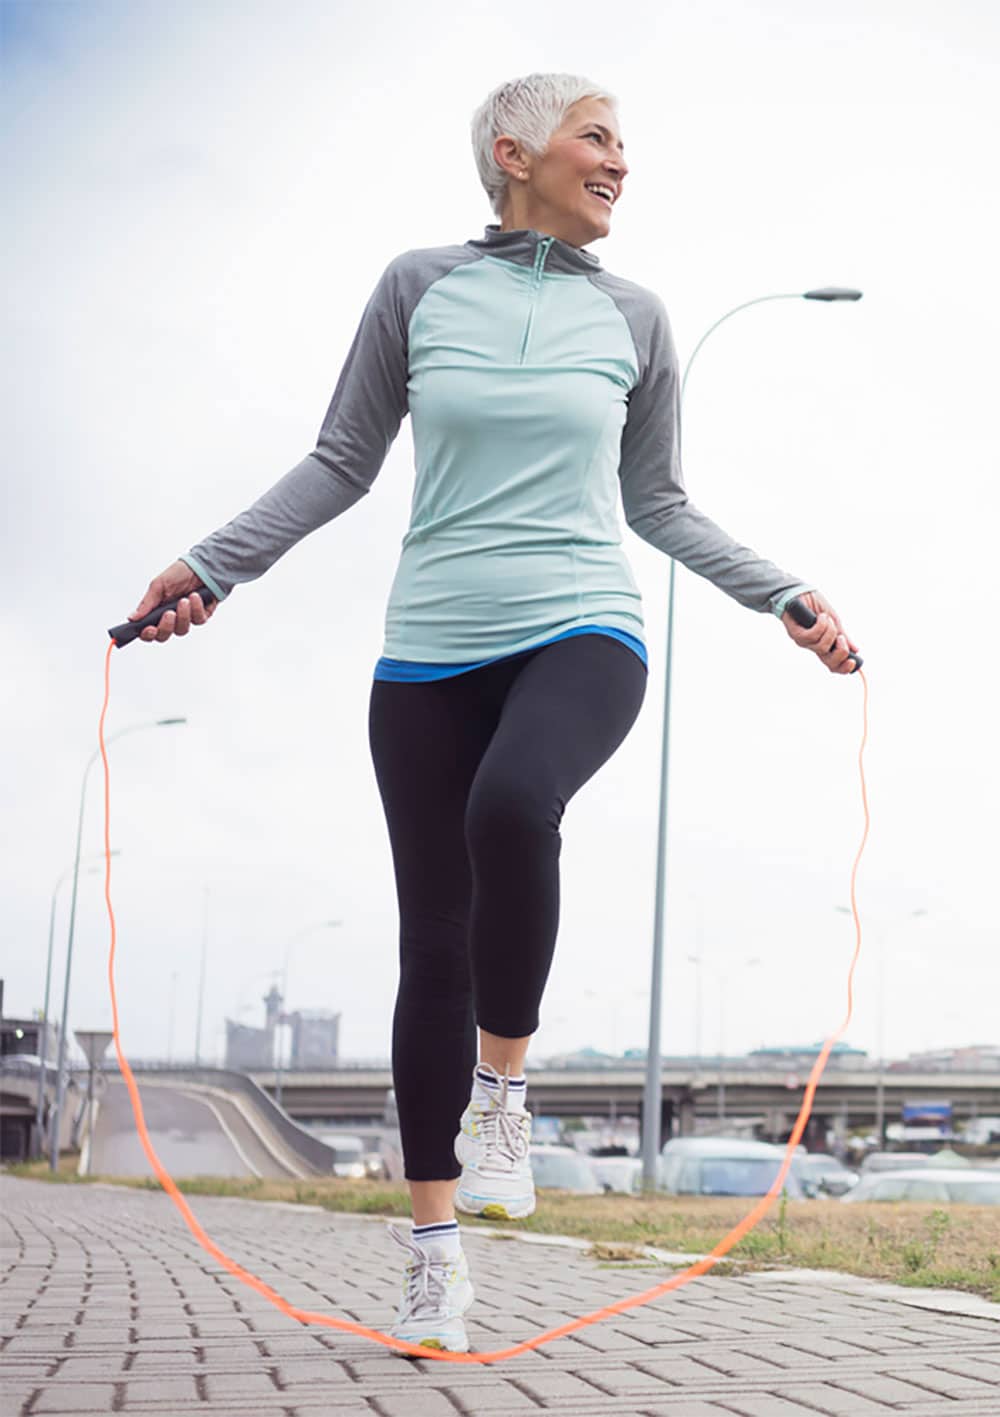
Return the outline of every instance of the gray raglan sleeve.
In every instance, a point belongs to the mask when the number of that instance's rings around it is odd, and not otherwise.
[[[680,453],[680,396],[678,363],[666,310],[654,292],[645,291],[646,301],[625,309],[640,360],[640,378],[628,397],[628,411],[621,444],[620,479],[627,524],[643,539],[704,577],[747,608],[780,616],[790,599],[813,588],[739,543],[689,501],[684,487]]]
[[[408,353],[406,323],[398,272],[403,257],[395,258],[384,271],[365,308],[322,425],[315,449],[243,512],[180,557],[221,600],[238,584],[258,578],[299,540],[353,506],[371,488],[407,411]]]

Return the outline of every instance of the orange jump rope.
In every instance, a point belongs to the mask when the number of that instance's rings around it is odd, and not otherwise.
[[[411,1356],[456,1363],[490,1364],[514,1357],[633,1308],[640,1307],[706,1273],[761,1221],[781,1192],[795,1152],[810,1116],[815,1092],[834,1044],[844,1035],[852,1017],[854,976],[861,946],[861,926],[856,899],[856,879],[860,860],[868,837],[870,821],[863,757],[868,735],[868,684],[863,672],[863,731],[858,761],[865,829],[851,871],[850,900],[857,937],[847,976],[847,1008],[842,1022],[824,1043],[811,1070],[781,1166],[769,1190],[709,1254],[659,1284],[504,1349],[480,1353],[456,1353],[413,1344],[349,1320],[296,1307],[224,1252],[201,1227],[174,1181],[160,1161],[149,1138],[138,1088],[121,1046],[115,977],[116,925],[110,891],[111,861],[110,836],[110,778],[104,731],[110,693],[110,667],[112,650],[135,639],[147,624],[156,624],[165,611],[177,607],[175,601],[162,604],[143,620],[113,627],[105,661],[104,694],[98,733],[104,776],[104,803],[105,897],[110,925],[108,973],[113,1023],[113,1039],[119,1065],[129,1093],[139,1138],[151,1168],[200,1246],[221,1266],[293,1320],[356,1335]],[[811,611],[801,602],[792,601],[793,618],[807,627],[815,621]],[[860,673],[861,657],[855,656],[855,671]]]

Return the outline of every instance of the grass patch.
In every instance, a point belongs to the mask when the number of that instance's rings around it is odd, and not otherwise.
[[[760,1223],[711,1272],[713,1276],[785,1267],[826,1269],[914,1286],[960,1289],[1000,1302],[1000,1206],[953,1206],[946,1210],[932,1204],[900,1203],[841,1204],[832,1200],[776,1203]],[[541,1191],[535,1214],[511,1227],[537,1234],[566,1235],[589,1240],[595,1259],[604,1264],[640,1262],[646,1246],[695,1254],[707,1253],[747,1213],[753,1201],[745,1199],[609,1195],[594,1197]],[[314,1205],[335,1212],[405,1217],[411,1213],[405,1185],[318,1177],[307,1181],[198,1178],[177,1181],[187,1196],[220,1195]],[[159,1183],[150,1178],[76,1177],[74,1158],[66,1158],[67,1166],[53,1177],[44,1161],[7,1166],[6,1173],[36,1179],[72,1182],[104,1181],[159,1191]],[[462,1223],[493,1230],[493,1223],[462,1217]]]

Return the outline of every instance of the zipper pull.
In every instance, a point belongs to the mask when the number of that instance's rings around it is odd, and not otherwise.
[[[544,262],[547,256],[549,250],[554,241],[554,237],[545,237],[539,244],[536,250],[534,273],[537,284],[542,278]]]

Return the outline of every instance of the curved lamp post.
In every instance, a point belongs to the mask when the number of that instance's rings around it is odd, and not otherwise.
[[[293,948],[297,941],[317,931],[341,927],[343,922],[339,920],[329,920],[310,925],[297,932],[287,943],[281,978],[282,1013],[284,1013],[287,1000],[288,974],[290,960]],[[275,1085],[275,1101],[280,1108],[282,1105],[282,1051],[280,1041],[276,1034]]]
[[[101,753],[98,748],[88,760],[83,777],[79,809],[77,834],[64,986],[62,1013],[58,1048],[55,1107],[52,1116],[49,1142],[50,1170],[54,1173],[58,1168],[59,1130],[65,1089],[64,1076],[74,934],[82,835],[87,784],[90,769]],[[106,746],[130,733],[156,727],[186,724],[186,717],[171,717],[127,726],[105,739]]]
[[[642,1185],[645,1190],[655,1189],[656,1161],[661,1147],[661,1074],[660,1025],[662,998],[662,958],[665,916],[669,734],[675,577],[675,561],[671,556],[669,573],[664,706],[663,714],[652,963],[650,993],[650,1022],[643,1104]],[[725,321],[750,306],[773,300],[800,298],[824,302],[858,301],[863,292],[850,288],[824,287],[801,293],[779,293],[756,298],[734,307],[712,324],[698,342],[687,362],[681,382],[680,401],[682,407],[688,375],[695,357],[709,336]]]
[[[874,1128],[878,1141],[878,1149],[885,1149],[885,1082],[886,1060],[885,1026],[886,940],[889,924],[883,920],[877,937],[879,942],[878,959],[877,1028],[878,1069],[876,1083]],[[911,919],[927,916],[929,912],[926,908],[920,907],[907,912],[906,918]],[[848,907],[835,904],[834,909],[840,913],[852,915],[853,911]]]
[[[70,865],[57,881],[52,893],[46,965],[45,986],[41,1028],[39,1074],[39,1083],[36,1104],[35,1135],[39,1155],[43,1150],[42,1135],[44,1104],[44,1093],[47,1075],[47,1051],[49,1024],[49,1014],[54,936],[54,927],[58,892],[74,868]],[[94,866],[86,874],[94,874],[99,868]],[[120,851],[116,849],[111,852],[112,856],[120,855]]]

